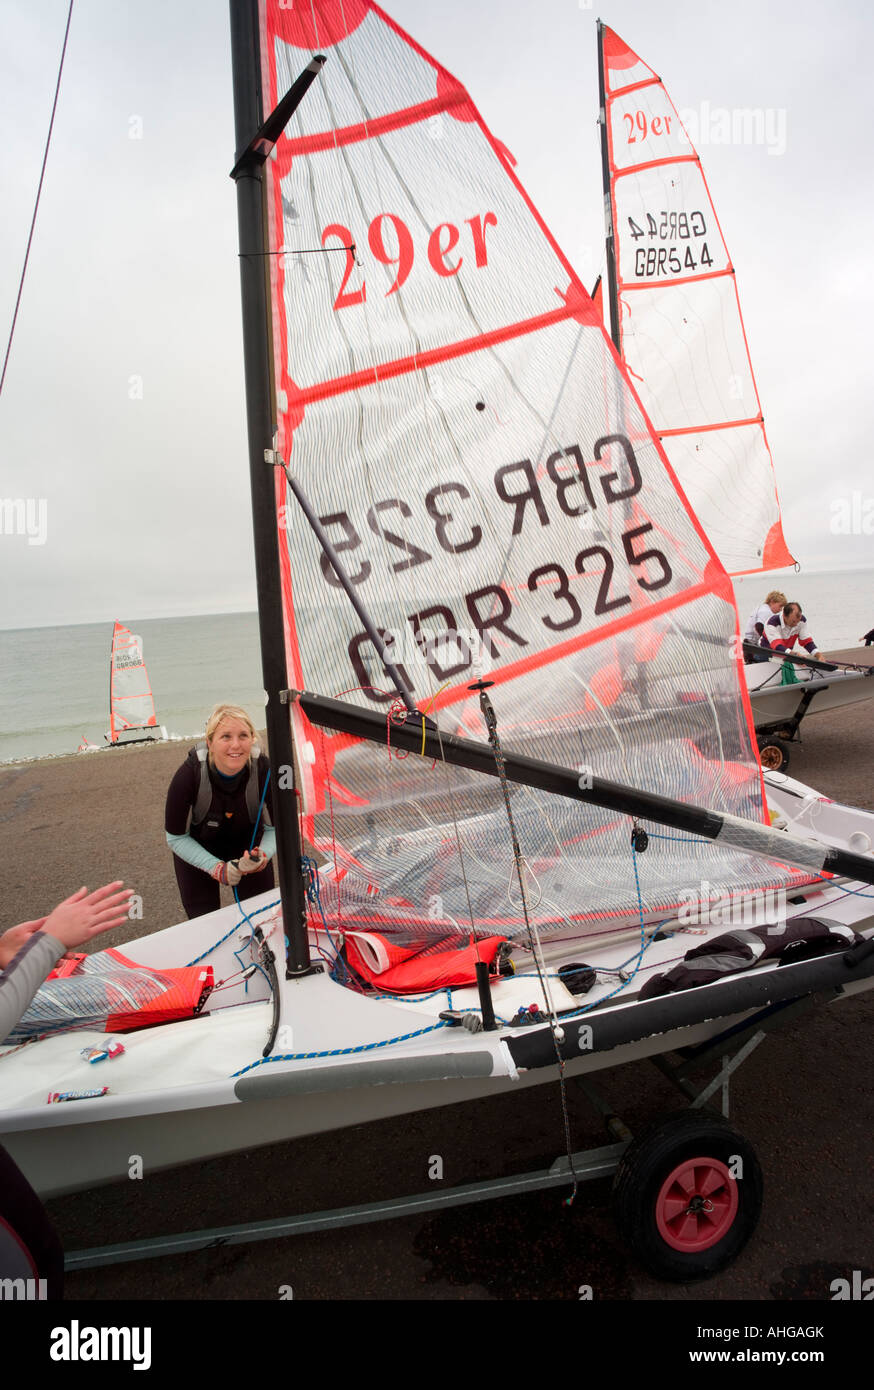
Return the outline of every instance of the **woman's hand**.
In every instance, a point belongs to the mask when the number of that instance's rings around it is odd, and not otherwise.
[[[0,936],[0,969],[4,969],[33,934],[38,931],[54,936],[68,949],[85,944],[95,936],[122,924],[127,919],[131,895],[130,890],[124,889],[121,881],[116,881],[90,893],[85,886],[56,907],[48,916],[18,924]]]
[[[128,919],[132,891],[124,888],[122,881],[114,881],[91,893],[84,887],[56,907],[43,921],[40,929],[59,940],[68,949],[86,944],[94,937],[122,924]]]
[[[240,882],[242,875],[240,869],[235,861],[218,862],[211,871],[211,877],[221,884],[235,886]]]
[[[41,918],[33,921],[24,922],[10,928],[0,936],[0,970],[4,970],[32,934],[42,928],[45,918]]]
[[[248,874],[256,872],[264,868],[268,861],[267,855],[262,852],[259,847],[249,851],[237,861],[241,874]]]

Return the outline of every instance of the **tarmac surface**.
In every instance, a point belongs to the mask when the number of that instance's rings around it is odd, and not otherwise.
[[[295,1300],[579,1300],[582,1285],[599,1301],[826,1301],[834,1279],[874,1276],[874,996],[868,995],[816,1009],[768,1037],[737,1072],[731,1083],[731,1122],[755,1148],[764,1173],[765,1204],[756,1234],[730,1269],[703,1283],[676,1285],[655,1280],[638,1267],[612,1221],[610,1179],[582,1184],[571,1207],[563,1189],[345,1229],[68,1274],[66,1295],[76,1300],[275,1300],[292,1295]],[[550,1082],[521,1093],[417,1114],[262,1149],[55,1200],[47,1205],[67,1250],[430,1192],[435,1157],[442,1159],[442,1187],[545,1168],[565,1151],[559,1084]],[[180,918],[172,873],[151,818],[184,751],[178,746],[22,765],[0,770],[1,818],[27,852],[0,864],[1,927],[42,912],[85,880],[92,886],[113,876],[156,886],[144,894],[144,920],[121,933],[116,943]],[[874,701],[805,721],[789,772],[838,800],[873,809]],[[684,1106],[683,1098],[649,1061],[598,1073],[596,1086],[635,1133]],[[610,1142],[596,1114],[571,1080],[568,1095],[573,1147],[580,1150]],[[120,783],[139,814],[126,814]],[[857,648],[846,659],[867,661]]]

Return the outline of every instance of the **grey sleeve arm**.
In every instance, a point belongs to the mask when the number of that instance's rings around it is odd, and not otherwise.
[[[16,1026],[48,974],[65,953],[65,946],[53,936],[37,931],[24,944],[0,976],[0,1040],[6,1039]]]

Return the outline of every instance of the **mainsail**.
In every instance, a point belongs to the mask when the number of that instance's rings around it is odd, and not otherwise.
[[[262,6],[264,109],[272,109],[313,54],[328,60],[267,163],[278,450],[312,505],[417,703],[451,732],[482,739],[484,730],[473,682],[486,677],[506,746],[555,762],[762,820],[762,787],[737,655],[737,620],[729,578],[678,484],[587,294],[462,86],[370,0],[316,0],[307,7]],[[384,711],[389,751],[317,729],[294,707],[307,837],[366,900],[512,934],[523,918],[501,790],[481,777],[391,752],[391,722],[397,701],[380,659],[286,483],[276,472],[289,683]],[[509,793],[530,881],[529,907],[549,931],[575,931],[635,911],[636,891],[627,820],[514,786]],[[677,837],[641,862],[639,892],[647,909],[676,903],[682,885],[787,882],[787,871]]]
[[[110,667],[110,743],[125,742],[135,738],[156,736],[160,733],[149,678],[144,664],[142,639],[116,620],[113,632]]]
[[[659,77],[611,29],[600,25],[609,202],[615,260],[618,343],[634,385],[690,503],[726,569],[733,575],[777,568],[794,563],[783,536],[774,472],[742,319],[735,274],[698,156]]]

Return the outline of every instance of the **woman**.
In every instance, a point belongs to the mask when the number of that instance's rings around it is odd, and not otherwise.
[[[174,855],[174,866],[183,904],[189,919],[214,910],[220,906],[220,883],[235,886],[242,900],[274,887],[273,869],[269,862],[275,851],[275,831],[270,823],[272,806],[268,759],[260,750],[251,720],[242,708],[224,704],[215,707],[206,726],[206,739],[191,750],[171,781],[166,803],[165,828],[167,841]]]
[[[783,591],[770,591],[762,605],[758,606],[748,620],[744,636],[744,642],[753,646],[762,647],[768,645],[762,641],[766,626],[770,619],[780,611],[787,600]],[[754,653],[744,650],[744,663],[751,664],[769,661],[767,650]]]

